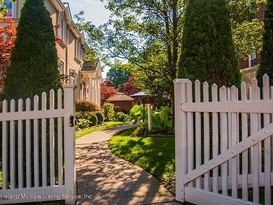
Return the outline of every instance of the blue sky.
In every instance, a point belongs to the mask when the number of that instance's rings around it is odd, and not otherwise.
[[[62,2],[68,2],[71,12],[72,16],[73,16],[81,11],[84,11],[85,13],[85,19],[86,21],[90,21],[97,26],[98,26],[108,21],[109,15],[110,17],[110,12],[106,9],[104,7],[104,3],[103,3],[99,0],[62,0]],[[110,69],[108,68],[104,68],[104,72],[102,73],[102,77],[105,78],[106,76],[106,72]]]
[[[103,3],[99,0],[61,0],[64,2],[68,2],[69,4],[72,15],[73,16],[79,12],[80,11],[84,11],[86,20],[91,21],[97,26],[102,24],[108,21],[108,20],[110,13],[107,9],[104,8],[104,3]]]

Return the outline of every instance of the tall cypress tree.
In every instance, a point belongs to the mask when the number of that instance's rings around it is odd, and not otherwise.
[[[22,8],[20,20],[17,29],[17,38],[12,53],[10,66],[7,70],[4,89],[3,98],[8,99],[31,98],[35,95],[39,95],[45,91],[47,92],[51,89],[57,89],[61,87],[60,75],[58,69],[58,62],[57,51],[55,45],[55,39],[52,22],[49,13],[44,4],[44,0],[26,0],[23,8]]]
[[[182,48],[178,73],[178,78],[187,78],[193,81],[197,79],[202,82],[206,81],[211,84],[215,83],[219,86],[225,85],[228,86],[234,85],[238,86],[240,83],[241,77],[233,45],[231,29],[230,14],[225,0],[189,0],[185,12],[185,23],[183,31]]]
[[[270,85],[273,85],[273,0],[268,0],[266,6],[265,10],[264,27],[263,42],[261,54],[261,58],[260,67],[258,71],[257,72],[257,78],[259,82],[260,85],[262,85],[262,78],[265,73],[269,74],[270,80]]]

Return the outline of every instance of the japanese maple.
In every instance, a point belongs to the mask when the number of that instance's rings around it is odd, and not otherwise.
[[[101,104],[103,105],[106,100],[107,99],[112,96],[116,94],[117,93],[117,89],[116,89],[113,87],[106,85],[109,83],[109,79],[105,79],[101,84]]]
[[[11,52],[13,47],[14,47],[14,44],[16,36],[16,31],[15,26],[13,22],[10,18],[6,17],[8,16],[6,12],[6,15],[2,18],[0,18],[1,25],[0,28],[0,92],[2,92],[4,84],[4,80],[6,75],[6,71],[10,63]]]
[[[132,95],[138,92],[140,92],[140,90],[133,85],[134,83],[134,75],[133,75],[129,77],[128,81],[123,84],[123,90],[126,95]]]

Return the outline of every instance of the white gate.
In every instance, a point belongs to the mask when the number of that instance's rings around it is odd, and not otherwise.
[[[0,112],[1,140],[1,166],[0,172],[2,181],[0,191],[0,204],[21,203],[40,201],[50,201],[63,200],[72,205],[75,201],[75,158],[74,127],[70,125],[71,116],[74,116],[74,86],[68,85],[64,87],[64,100],[62,90],[59,90],[56,97],[53,90],[50,91],[49,98],[44,92],[41,99],[36,95],[33,101],[27,99],[24,103],[21,99],[16,103],[13,99],[9,102],[3,100],[2,107],[2,112]]]
[[[210,205],[217,204],[261,204],[272,205],[271,187],[273,183],[272,160],[272,145],[273,125],[272,119],[273,107],[273,88],[269,86],[269,79],[266,74],[263,79],[263,88],[260,93],[256,78],[252,80],[251,88],[247,88],[245,83],[242,83],[240,90],[235,87],[230,88],[222,87],[219,89],[214,83],[210,90],[207,82],[201,86],[200,81],[195,82],[194,89],[191,81],[184,79],[175,80],[175,118],[176,154],[176,200],[183,202],[188,202],[196,204],[206,204]]]

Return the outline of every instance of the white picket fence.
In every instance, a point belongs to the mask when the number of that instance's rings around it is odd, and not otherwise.
[[[225,87],[218,88],[214,83],[210,89],[207,83],[200,84],[200,82],[196,81],[193,88],[192,82],[186,79],[179,79],[174,81],[175,89],[175,117],[176,153],[176,199],[179,201],[205,205],[222,204],[261,204],[272,205],[272,199],[271,195],[273,182],[272,162],[273,151],[272,147],[273,141],[272,137],[273,133],[273,88],[269,86],[269,79],[266,74],[263,79],[263,88],[259,89],[257,80],[253,78],[251,87],[247,88],[245,83],[242,83],[240,89],[233,87],[229,88]]]
[[[75,132],[73,126],[70,126],[70,116],[74,116],[74,86],[68,85],[64,87],[64,95],[62,90],[58,90],[57,95],[51,90],[48,97],[46,93],[43,93],[41,99],[36,95],[33,100],[28,99],[24,102],[21,98],[17,103],[13,99],[9,102],[5,100],[2,103],[2,111],[0,114],[2,149],[2,164],[1,168],[2,184],[0,188],[0,204],[23,203],[39,201],[48,201],[65,200],[66,204],[75,204],[75,162],[74,149],[75,145],[74,136]]]

